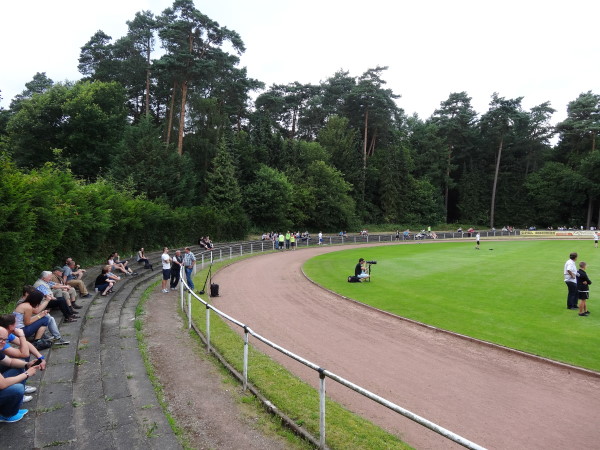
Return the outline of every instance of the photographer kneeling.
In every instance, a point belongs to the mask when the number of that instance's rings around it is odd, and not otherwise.
[[[364,258],[360,258],[358,263],[355,267],[355,276],[361,281],[370,277],[370,276],[367,272]]]

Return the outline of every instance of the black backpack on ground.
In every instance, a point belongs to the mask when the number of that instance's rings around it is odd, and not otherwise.
[[[355,282],[360,282],[360,279],[356,276],[348,276],[348,282],[352,283]]]

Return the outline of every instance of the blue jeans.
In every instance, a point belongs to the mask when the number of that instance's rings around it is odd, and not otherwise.
[[[26,337],[33,336],[35,335],[39,328],[43,326],[47,327],[49,322],[49,317],[45,316],[28,325],[24,326],[23,329],[24,334]]]
[[[186,280],[189,287],[192,291],[193,291],[195,287],[193,282],[192,277],[193,267],[191,268],[186,267],[185,270],[186,276]]]
[[[21,404],[23,399],[24,393],[24,384],[20,383],[16,383],[16,384],[0,390],[0,415],[5,417],[9,417],[13,416],[18,413]]]

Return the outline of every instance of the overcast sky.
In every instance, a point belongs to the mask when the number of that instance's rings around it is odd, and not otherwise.
[[[591,0],[556,1],[520,0],[489,1],[481,0],[439,0],[406,2],[402,0],[308,0],[291,2],[286,0],[195,0],[197,8],[214,20],[240,34],[247,49],[241,60],[250,76],[271,85],[294,82],[318,83],[343,68],[356,76],[375,66],[390,66],[384,77],[392,91],[402,96],[396,103],[409,114],[417,113],[424,120],[453,92],[467,91],[478,114],[486,112],[493,91],[506,98],[524,97],[523,106],[528,109],[547,100],[557,110],[552,122],[565,118],[567,103],[588,90],[600,94],[600,38],[596,24],[600,15],[600,2]],[[81,78],[77,66],[80,49],[100,28],[115,40],[126,33],[126,21],[132,19],[137,11],[150,10],[156,15],[172,4],[172,0],[65,0],[21,2],[2,0],[0,4],[0,88],[3,99],[1,105],[6,107],[36,72],[45,72],[54,82]]]

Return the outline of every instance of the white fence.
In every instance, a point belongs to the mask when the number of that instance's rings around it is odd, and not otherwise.
[[[209,304],[189,289],[186,278],[183,267],[181,271],[180,296],[181,309],[186,313],[188,320],[188,328],[192,328],[192,297],[200,302],[206,309],[206,316],[205,337],[208,352],[216,353],[211,347],[210,310],[244,330],[243,365],[242,381],[244,390],[248,389],[248,348],[250,335],[272,348],[314,370],[320,381],[319,396],[320,431],[317,443],[320,448],[325,448],[326,427],[325,417],[326,379],[328,378],[380,404],[469,449],[483,449],[485,448],[418,415],[363,388],[280,346],[251,329],[248,325],[244,324]],[[217,260],[228,259],[247,253],[255,253],[274,249],[274,244],[270,241],[262,241],[258,242],[247,242],[214,249],[210,251],[200,253],[197,257],[202,265]],[[390,240],[389,235],[387,240],[371,240],[370,242],[384,242]],[[345,243],[356,243],[347,239]],[[369,242],[368,235],[365,242]],[[308,240],[305,245],[309,245]]]

